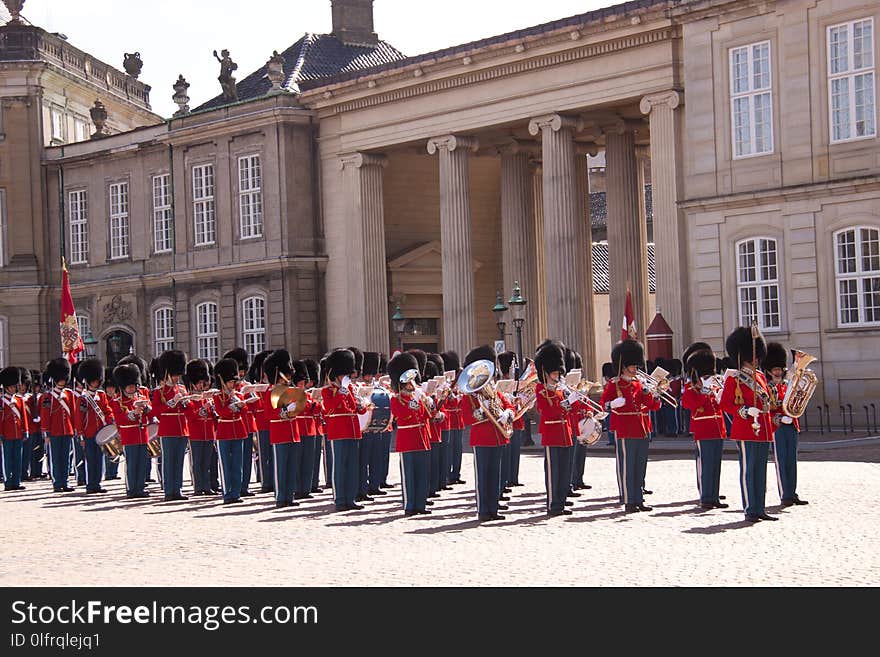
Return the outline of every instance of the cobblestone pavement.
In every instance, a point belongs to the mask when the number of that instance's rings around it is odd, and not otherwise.
[[[575,500],[573,516],[549,518],[544,514],[543,460],[539,451],[523,455],[520,487],[514,488],[505,520],[481,525],[475,518],[472,456],[466,453],[463,471],[467,484],[442,493],[431,516],[403,518],[398,485],[360,511],[333,513],[328,491],[293,508],[276,510],[269,494],[248,498],[243,505],[225,506],[215,497],[168,503],[125,499],[121,481],[106,482],[109,494],[88,497],[81,491],[53,495],[48,481],[28,482],[26,491],[0,493],[0,510],[9,558],[0,564],[0,586],[88,585],[137,586],[222,585],[349,586],[520,586],[637,586],[716,585],[823,586],[880,584],[880,464],[806,459],[799,466],[799,493],[810,505],[779,509],[772,463],[768,470],[768,512],[780,515],[780,522],[745,523],[741,512],[737,461],[724,458],[721,488],[732,508],[705,512],[696,507],[695,466],[685,454],[652,456],[646,476],[654,512],[625,515],[618,504],[613,458],[598,450],[588,457],[586,481],[593,487]],[[392,455],[392,483],[399,482],[396,455]],[[63,565],[55,570],[48,565],[61,555]]]

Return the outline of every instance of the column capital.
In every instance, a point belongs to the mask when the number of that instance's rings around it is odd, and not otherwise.
[[[583,128],[583,119],[580,117],[574,117],[553,113],[532,118],[529,123],[529,133],[536,137],[539,133],[548,128],[557,133],[560,129],[569,129],[579,133]]]
[[[640,102],[640,111],[644,114],[650,114],[652,110],[655,106],[665,106],[672,110],[678,107],[682,102],[682,95],[679,91],[673,90],[669,90],[661,92],[645,95]]]
[[[339,169],[343,170],[347,167],[351,167],[360,169],[365,166],[374,166],[387,167],[387,160],[386,156],[379,154],[374,154],[357,152],[355,153],[344,155],[339,158]]]
[[[458,148],[469,150],[475,153],[479,148],[479,143],[478,139],[474,137],[449,134],[444,136],[433,137],[428,140],[427,147],[428,154],[433,155],[439,150],[444,149],[449,152],[453,152]]]

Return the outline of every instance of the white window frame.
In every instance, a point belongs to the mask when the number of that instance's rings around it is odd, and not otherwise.
[[[109,220],[110,236],[110,260],[127,259],[130,255],[129,193],[129,185],[127,181],[110,184],[108,188],[110,212]]]
[[[164,304],[154,309],[153,318],[154,353],[157,357],[166,350],[170,350],[174,348],[174,308],[169,304]]]
[[[862,230],[873,231],[876,235],[878,247],[880,249],[880,227],[868,225],[848,226],[833,233],[835,284],[835,292],[837,312],[837,327],[842,329],[865,327],[875,327],[880,326],[880,313],[875,321],[866,321],[865,282],[871,279],[880,279],[880,270],[865,269],[862,250],[864,244]],[[842,315],[842,304],[841,285],[842,281],[853,281],[856,285],[857,312],[858,320],[854,322],[844,322]],[[855,262],[855,270],[850,272],[841,272],[841,260],[839,248],[839,240],[842,235],[851,231],[854,232],[853,255]]]
[[[50,106],[50,133],[52,141],[65,142],[66,126],[66,115],[63,109],[55,106]]]
[[[252,295],[243,299],[241,304],[242,316],[242,334],[244,347],[251,360],[258,353],[266,349],[266,314],[267,306],[265,297],[260,295]]]
[[[767,236],[757,236],[738,241],[735,246],[735,262],[737,285],[737,309],[740,325],[745,326],[750,325],[752,318],[743,312],[743,291],[754,289],[754,299],[748,302],[756,304],[756,319],[761,330],[768,332],[781,332],[783,323],[782,312],[782,304],[779,242],[776,238]],[[744,270],[741,260],[741,249],[749,244],[752,246],[754,275],[754,280],[743,279]],[[764,242],[773,245],[775,277],[765,276],[762,270],[771,264],[763,261],[761,247]],[[775,296],[777,323],[773,326],[767,321],[769,315],[766,306],[774,301],[771,290],[775,286]]]
[[[199,165],[193,165],[192,170],[192,179],[194,219],[194,246],[208,246],[216,244],[215,182],[215,171],[213,162]]]
[[[90,130],[90,121],[80,116],[74,115],[74,133],[75,141],[78,142],[89,140],[91,135]]]
[[[92,335],[91,320],[89,313],[85,312],[77,312],[76,314],[77,324],[80,336],[84,343],[85,351],[83,352],[85,357],[90,358],[95,356],[94,350],[94,346],[85,345],[85,341],[88,336]]]
[[[169,173],[153,175],[151,182],[153,205],[153,223],[154,253],[158,254],[172,252],[174,245],[173,216],[172,203],[171,176]]]
[[[78,189],[68,191],[68,216],[70,228],[70,264],[87,264],[89,256],[88,204],[88,193],[86,189]]]
[[[240,239],[248,239],[259,238],[263,236],[262,200],[261,187],[262,175],[261,158],[259,153],[238,157],[239,189],[240,232]]]
[[[7,367],[8,342],[7,343],[8,335],[8,318],[4,316],[0,316],[0,368],[4,368]]]
[[[875,138],[877,133],[876,79],[874,53],[876,37],[873,18],[869,17],[828,26],[826,30],[826,61],[828,84],[828,97],[829,139],[832,144]],[[871,81],[871,109],[870,116],[872,130],[862,135],[854,135],[856,124],[856,100],[855,79],[866,75]],[[833,89],[835,81],[847,79],[848,125],[849,131],[847,136],[835,138],[834,94]],[[871,38],[871,46],[867,51],[870,55],[870,64],[855,68],[854,55],[854,25],[862,23],[870,24]],[[833,72],[832,48],[831,41],[832,31],[843,27],[847,29],[846,46],[846,70]]]
[[[196,309],[196,325],[197,351],[198,357],[214,362],[219,358],[219,305],[211,300],[197,304]]]
[[[728,49],[728,57],[730,85],[731,151],[735,160],[767,155],[774,153],[774,134],[773,125],[774,121],[772,91],[773,78],[772,73],[772,49],[770,40],[766,40]],[[736,107],[740,101],[746,101],[748,109],[749,152],[739,152],[739,143],[737,139],[737,116]],[[769,117],[766,127],[768,132],[764,150],[758,151],[756,133],[758,111],[757,106],[759,97],[766,100]],[[735,86],[736,81],[734,65],[735,52],[745,51],[748,74],[748,89],[736,91]],[[755,87],[755,48],[767,47],[767,85]]]

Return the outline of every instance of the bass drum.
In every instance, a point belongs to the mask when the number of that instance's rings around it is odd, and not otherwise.
[[[159,428],[159,424],[154,423],[147,426],[148,442],[147,447],[150,458],[158,458],[161,454],[161,444],[158,436]]]
[[[581,419],[578,425],[578,434],[577,439],[578,443],[588,446],[595,444],[601,436],[602,432],[602,424],[591,417]]]
[[[388,430],[391,418],[390,405],[390,395],[383,387],[376,387],[371,397],[371,402],[373,405],[371,420],[366,428],[366,432],[371,433],[380,433]]]
[[[95,438],[96,443],[100,446],[103,452],[112,460],[118,460],[123,453],[123,449],[119,437],[119,433],[115,424],[110,424],[103,427],[96,433]]]

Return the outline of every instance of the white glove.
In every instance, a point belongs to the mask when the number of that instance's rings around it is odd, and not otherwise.
[[[746,414],[749,415],[754,418],[758,418],[760,414],[760,410],[756,407],[748,407]]]
[[[347,375],[345,376],[344,376],[340,387],[346,390],[350,390],[351,381],[350,377]]]
[[[575,403],[579,398],[577,392],[573,391],[568,395],[567,399],[567,403],[571,404]]]
[[[614,409],[618,408],[626,404],[626,399],[623,397],[617,397],[609,403],[610,407]]]
[[[417,399],[413,399],[408,403],[408,407],[411,409],[416,410],[420,407],[420,403]]]
[[[295,410],[297,405],[296,402],[291,403],[285,407],[285,410],[289,413]]]
[[[441,412],[439,412],[435,415],[434,420],[436,422],[443,422],[445,419],[445,413]]]
[[[503,424],[510,423],[513,419],[513,413],[510,409],[506,409],[500,414],[499,421]]]
[[[133,411],[129,411],[127,414],[127,418],[132,421],[138,420],[138,415]]]
[[[780,420],[780,422],[784,424],[789,425],[793,423],[793,418],[789,416],[782,416]]]
[[[182,395],[178,393],[172,399],[168,401],[167,405],[173,408],[177,406],[181,399]]]

